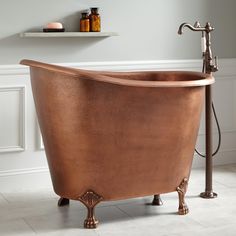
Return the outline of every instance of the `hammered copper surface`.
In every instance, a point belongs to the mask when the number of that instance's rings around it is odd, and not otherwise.
[[[21,64],[30,66],[32,88],[37,112],[54,189],[57,194],[64,198],[77,200],[90,189],[101,196],[104,201],[138,197],[175,191],[184,178],[189,177],[199,125],[204,95],[204,86],[213,83],[214,79],[209,75],[193,72],[103,72],[72,69],[27,60],[23,60]]]

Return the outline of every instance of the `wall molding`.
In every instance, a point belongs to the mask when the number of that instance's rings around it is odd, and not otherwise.
[[[19,91],[20,95],[20,101],[19,99],[20,106],[20,110],[19,119],[20,117],[19,132],[20,136],[19,137],[19,145],[17,146],[6,146],[0,147],[0,153],[9,152],[14,152],[25,151],[26,149],[26,86],[24,85],[18,85],[20,86],[15,85],[13,86],[0,86],[0,93],[2,92],[6,92]]]
[[[55,64],[63,66],[68,66],[72,67],[85,69],[102,70],[115,70],[119,71],[128,70],[156,70],[167,69],[171,70],[173,68],[177,68],[182,69],[191,68],[199,69],[201,66],[201,60],[151,60],[149,61],[115,61],[107,62],[109,61],[99,62],[86,62],[58,63],[53,63]],[[0,65],[0,76],[3,75],[25,75],[29,74],[29,70],[27,66],[19,65]]]
[[[200,59],[194,60],[191,59],[187,60],[161,60],[139,61],[115,61],[107,62],[109,61],[99,62],[86,62],[58,63],[54,63],[62,66],[67,66],[84,69],[99,70],[106,70],[125,71],[129,70],[130,71],[139,71],[143,70],[147,71],[154,70],[188,70],[201,71],[202,65],[202,60]],[[236,71],[235,64],[236,66],[236,58],[231,58],[227,59],[221,58],[223,59],[219,59],[219,72],[216,73],[217,77],[223,77],[229,79],[235,79]],[[29,70],[27,66],[19,65],[0,65],[0,76],[9,75],[29,75]]]

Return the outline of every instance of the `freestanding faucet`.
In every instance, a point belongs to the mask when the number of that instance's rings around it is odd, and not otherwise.
[[[203,198],[207,198],[209,199],[217,197],[217,194],[213,192],[212,183],[212,169],[213,171],[212,163],[213,165],[212,154],[212,90],[211,85],[206,86],[205,113],[205,128],[206,132],[205,136],[206,136],[205,142],[206,148],[206,162],[205,185],[205,192],[203,192],[199,195]],[[203,64],[203,72],[210,74],[214,72],[218,71],[217,59],[215,56],[215,64],[213,64],[213,60],[211,48],[211,36],[210,34],[214,29],[208,21],[205,26],[206,27],[202,27],[198,21],[193,26],[187,23],[181,24],[178,31],[178,34],[183,34],[183,29],[186,27],[193,31],[202,32],[203,39],[202,43],[204,63]]]

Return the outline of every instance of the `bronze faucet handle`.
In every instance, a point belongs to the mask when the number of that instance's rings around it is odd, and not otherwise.
[[[195,28],[201,28],[200,22],[198,21],[196,21],[194,25]]]
[[[214,27],[211,26],[210,22],[207,22],[205,27],[205,31],[209,33],[214,30]]]

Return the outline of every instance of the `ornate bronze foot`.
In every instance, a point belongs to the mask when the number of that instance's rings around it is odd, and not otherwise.
[[[152,205],[158,206],[163,205],[163,203],[160,197],[160,194],[157,194],[156,196],[155,194],[152,202]]]
[[[69,204],[69,199],[61,197],[58,201],[58,205],[59,207],[64,206]]]
[[[85,194],[78,198],[87,208],[88,212],[87,217],[84,222],[84,228],[90,228],[88,229],[96,228],[98,223],[98,219],[97,221],[94,214],[94,208],[102,199],[102,197],[91,190],[90,190],[85,193]]]
[[[178,192],[179,200],[179,207],[178,211],[179,215],[184,215],[188,213],[189,211],[187,204],[185,202],[185,195],[187,190],[188,180],[187,178],[184,178],[180,185],[177,187],[176,191]]]

